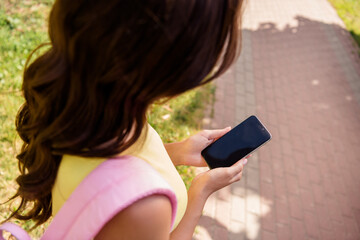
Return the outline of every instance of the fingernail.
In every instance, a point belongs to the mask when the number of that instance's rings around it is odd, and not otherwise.
[[[246,165],[248,161],[246,158],[243,160],[243,165]]]

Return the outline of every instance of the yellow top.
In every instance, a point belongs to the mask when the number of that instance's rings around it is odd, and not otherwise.
[[[130,155],[142,159],[151,165],[169,184],[175,192],[177,198],[178,204],[174,228],[176,227],[183,216],[185,212],[187,204],[187,193],[186,188],[181,178],[173,164],[162,142],[160,137],[154,129],[149,125],[145,128],[147,132],[146,136],[146,140],[144,132],[140,137],[138,141],[120,155]],[[52,198],[53,216],[55,216],[62,206],[82,180],[101,163],[107,159],[101,158],[87,158],[69,155],[64,155],[60,164],[55,183],[52,190]]]

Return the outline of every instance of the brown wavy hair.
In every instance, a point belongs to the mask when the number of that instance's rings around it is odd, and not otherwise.
[[[240,49],[240,20],[242,0],[145,0],[56,0],[50,13],[49,24],[50,48],[43,54],[25,67],[22,89],[25,100],[17,115],[16,126],[18,133],[24,142],[20,153],[17,157],[21,174],[17,177],[18,189],[12,199],[20,198],[20,204],[8,219],[14,217],[21,220],[33,219],[37,226],[43,223],[52,215],[52,201],[51,192],[62,156],[68,154],[86,157],[111,157],[125,150],[138,139],[146,122],[146,112],[150,104],[159,99],[169,98],[206,83],[219,76],[231,65]]]

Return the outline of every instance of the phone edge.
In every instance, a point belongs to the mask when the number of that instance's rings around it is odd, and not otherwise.
[[[272,135],[271,133],[262,121],[260,121],[260,119],[255,115],[250,115],[237,125],[234,127],[238,126],[241,123],[245,121],[251,117],[255,117],[259,122],[265,129],[269,134],[270,138],[266,141],[260,145],[255,149],[248,154],[249,155],[250,155],[255,152],[255,151],[259,149],[267,143],[272,139]],[[211,144],[205,148],[201,151],[201,155],[203,159],[204,159],[207,164],[209,168],[210,169],[214,169],[212,168],[211,168],[205,158],[202,153],[205,149],[211,145]],[[246,156],[242,158],[237,161],[237,162],[240,161],[240,160],[245,158]],[[228,133],[224,134],[225,135]]]

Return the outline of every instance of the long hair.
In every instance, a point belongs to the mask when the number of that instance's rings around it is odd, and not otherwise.
[[[146,1],[136,0],[56,0],[50,13],[49,24],[50,48],[43,54],[25,67],[22,89],[25,101],[18,113],[16,120],[16,128],[24,143],[18,157],[20,174],[17,178],[18,188],[12,199],[21,198],[19,205],[9,218],[13,217],[23,220],[33,219],[37,226],[43,223],[52,215],[51,192],[62,156],[66,154],[88,157],[112,157],[124,151],[138,139],[146,122],[146,112],[149,105],[159,99],[170,98],[210,81],[223,73],[233,62],[240,47],[240,20],[242,0],[150,0]]]

